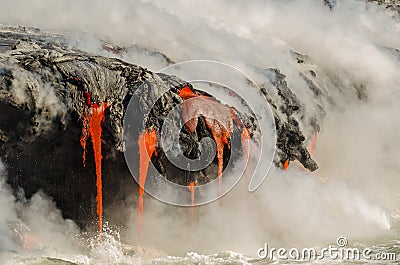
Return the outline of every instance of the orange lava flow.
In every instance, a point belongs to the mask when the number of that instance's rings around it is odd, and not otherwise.
[[[107,103],[103,102],[99,106],[96,102],[92,107],[92,116],[90,122],[89,130],[91,137],[94,151],[96,170],[96,180],[97,194],[96,198],[97,204],[98,224],[98,228],[100,232],[100,240],[102,240],[102,217],[103,213],[102,204],[102,172],[101,163],[102,159],[101,144],[101,139],[102,129],[101,125],[104,120],[104,113],[107,107]]]
[[[143,204],[143,200],[144,188],[146,179],[148,171],[148,166],[150,161],[153,154],[156,150],[156,144],[157,140],[156,131],[153,129],[149,131],[146,129],[145,133],[139,135],[138,143],[139,147],[140,164],[139,171],[139,196],[138,219],[138,235],[139,241],[141,237],[142,227]]]
[[[90,121],[91,113],[90,115],[92,104],[90,98],[90,93],[86,92],[85,91],[84,96],[85,102],[87,106],[87,108],[84,113],[83,116],[83,122],[82,133],[80,139],[80,143],[83,149],[82,162],[83,160],[83,166],[86,167],[86,143],[89,136]]]
[[[250,134],[247,128],[245,127],[244,126],[242,132],[241,137],[241,141],[244,155],[247,157],[249,153],[250,146],[248,142],[251,138]]]
[[[98,222],[99,236],[101,242],[102,240],[102,221],[103,217],[102,196],[102,156],[101,145],[102,141],[101,137],[102,133],[102,124],[104,120],[104,115],[105,111],[108,107],[108,103],[102,102],[100,105],[96,103],[92,104],[90,100],[90,94],[85,92],[85,100],[88,107],[87,111],[85,111],[83,123],[82,134],[80,141],[81,145],[84,149],[83,154],[83,161],[84,167],[86,164],[86,142],[88,137],[90,136],[92,141],[94,153],[96,172],[96,179],[97,197],[96,195],[97,207]]]
[[[216,143],[217,150],[218,172],[218,188],[220,193],[222,182],[223,162],[224,154],[224,150],[225,144],[229,145],[230,132],[226,130],[219,124],[218,125],[218,121],[212,120],[211,120],[207,122],[208,118],[205,118],[207,127],[209,128],[214,139]]]
[[[289,159],[287,159],[284,163],[283,167],[285,172],[286,172],[289,165]]]
[[[184,99],[186,99],[199,96],[200,95],[198,95],[191,90],[188,86],[184,86],[186,87],[181,88],[179,92],[179,96]]]
[[[244,152],[247,152],[247,139],[250,139],[250,135],[247,129],[243,124],[236,116],[236,109],[226,106],[207,96],[203,95],[198,95],[187,86],[186,86],[179,90],[179,95],[183,100],[195,98],[197,99],[194,101],[190,101],[190,104],[185,104],[185,100],[182,106],[182,115],[185,120],[189,120],[185,125],[190,133],[194,132],[197,126],[198,121],[197,120],[200,115],[202,115],[206,125],[213,137],[217,148],[218,180],[218,190],[220,194],[222,183],[223,162],[224,154],[224,148],[226,144],[230,149],[230,137],[233,130],[233,123],[235,122],[238,127],[242,128],[242,141]]]
[[[194,221],[194,203],[195,199],[194,194],[195,190],[194,186],[195,188],[195,182],[191,182],[188,187],[191,193],[191,208],[192,224]]]

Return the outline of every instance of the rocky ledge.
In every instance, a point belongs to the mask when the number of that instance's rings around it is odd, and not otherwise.
[[[91,118],[98,113],[104,121],[101,125],[102,167],[105,215],[109,206],[124,200],[137,189],[137,184],[133,181],[126,165],[123,153],[122,130],[124,114],[130,100],[135,100],[138,116],[152,108],[149,119],[134,133],[137,138],[144,129],[155,130],[158,135],[168,111],[184,100],[181,93],[182,88],[187,88],[197,95],[210,98],[216,103],[229,108],[213,97],[195,89],[192,85],[177,77],[152,72],[140,66],[128,63],[120,59],[93,55],[70,46],[64,35],[31,28],[2,26],[0,30],[0,158],[6,164],[10,183],[17,194],[21,187],[28,198],[40,189],[52,197],[66,218],[73,219],[83,227],[93,220],[96,213],[96,187],[93,175],[97,168],[92,145],[83,143],[90,135]],[[305,115],[302,103],[288,86],[284,75],[277,69],[258,69],[265,77],[265,82],[260,84],[262,94],[272,107],[277,135],[275,166],[282,167],[287,162],[297,160],[307,169],[313,171],[319,168],[306,148],[311,137],[319,131],[319,120],[325,115],[322,105],[319,117],[309,117]],[[194,181],[199,184],[206,183],[217,177],[218,165],[217,156],[210,166],[197,172],[185,172],[169,162],[161,148],[157,146],[156,155],[151,156],[152,162],[163,176],[176,183],[186,185]],[[215,136],[206,119],[199,118],[195,129],[182,128],[179,141],[183,152],[189,159],[199,156],[199,142],[202,138]],[[235,112],[235,117],[243,123],[234,126],[231,133],[240,135],[244,129],[249,131],[249,138],[258,129],[249,113]],[[306,69],[301,75],[317,98],[323,93],[314,80],[316,73]],[[293,51],[293,60],[307,69],[307,57]],[[229,148],[225,145],[223,160],[224,165],[231,157]],[[117,52],[124,52],[110,44],[103,44],[104,49]],[[146,89],[137,98],[131,98],[143,83]],[[158,86],[169,87],[169,92],[159,96]],[[82,163],[83,144],[86,148],[86,168]],[[151,100],[161,96],[154,106],[147,105]]]

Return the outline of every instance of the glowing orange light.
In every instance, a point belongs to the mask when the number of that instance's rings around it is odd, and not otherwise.
[[[139,241],[141,237],[142,227],[143,204],[143,200],[144,188],[148,171],[148,167],[153,154],[156,150],[156,146],[157,138],[156,132],[154,129],[150,130],[150,131],[146,129],[145,133],[139,135],[138,143],[139,147],[140,164],[139,171],[139,196],[138,219],[138,235]]]
[[[99,236],[100,241],[102,241],[102,221],[103,217],[102,196],[102,153],[101,149],[102,137],[101,139],[102,131],[102,124],[104,120],[104,114],[109,105],[103,101],[100,105],[96,103],[92,104],[90,98],[90,93],[84,93],[85,103],[87,104],[87,108],[84,113],[82,133],[80,140],[80,143],[83,148],[83,163],[86,167],[86,141],[90,135],[92,141],[94,153],[96,172],[96,183],[97,193],[96,197],[97,207],[98,222]]]
[[[286,172],[289,165],[289,159],[287,159],[284,163],[283,167],[285,172]]]

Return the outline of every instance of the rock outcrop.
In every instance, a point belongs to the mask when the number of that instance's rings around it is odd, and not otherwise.
[[[170,87],[170,91],[162,96],[152,109],[150,117],[142,127],[159,129],[170,109],[183,101],[178,92],[184,86],[194,87],[177,77],[154,73],[142,67],[125,62],[119,59],[93,55],[70,47],[63,35],[22,27],[0,27],[0,157],[7,166],[10,182],[15,191],[22,187],[28,197],[41,189],[54,199],[66,218],[71,218],[83,226],[94,219],[96,187],[94,183],[95,162],[92,156],[87,155],[86,169],[82,164],[82,149],[80,141],[89,99],[93,103],[106,103],[102,142],[104,198],[104,205],[109,205],[126,199],[137,188],[127,168],[123,154],[122,125],[125,109],[138,87],[144,83],[147,89],[139,98],[135,98],[139,115],[152,106],[148,106],[149,98],[158,98],[158,85]],[[297,160],[306,168],[312,171],[318,167],[307,150],[307,141],[311,135],[319,131],[318,118],[304,120],[302,104],[286,83],[285,76],[276,69],[261,69],[268,81],[264,84],[260,84],[267,101],[271,104],[276,125],[277,137],[277,150],[274,162],[278,167],[282,167],[285,161]],[[176,167],[169,162],[162,149],[157,148],[158,156],[153,156],[152,161],[156,167],[167,179],[182,185],[187,185],[191,182],[205,183],[217,177],[217,159],[207,168],[198,172],[186,172]],[[180,142],[184,154],[191,159],[199,155],[198,144],[203,137],[212,137],[212,133],[201,118],[199,124],[194,132],[190,132],[184,127],[181,133]],[[247,112],[237,114],[251,133],[258,129]],[[311,72],[303,77],[317,97],[321,91],[312,81],[313,76]],[[117,52],[124,52],[106,43],[103,48]],[[225,163],[230,157],[230,151],[227,147],[223,155]],[[299,54],[293,53],[299,64],[304,58]],[[299,123],[307,125],[307,133],[303,133]],[[88,143],[87,154],[93,154],[93,148]],[[269,93],[266,85],[275,90],[274,94]],[[234,133],[240,134],[239,128],[235,128]],[[136,135],[144,128],[137,128]]]

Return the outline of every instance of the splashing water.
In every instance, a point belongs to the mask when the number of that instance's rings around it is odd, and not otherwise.
[[[141,237],[142,227],[143,204],[143,200],[144,188],[146,179],[148,171],[148,166],[150,161],[153,154],[156,150],[156,146],[157,138],[156,132],[153,128],[150,131],[146,129],[145,133],[139,135],[138,143],[139,147],[140,164],[139,173],[139,195],[138,218],[138,235],[139,241]]]
[[[86,167],[86,143],[89,136],[90,120],[90,109],[92,105],[91,102],[90,97],[90,93],[86,92],[85,91],[84,96],[85,102],[87,107],[84,112],[83,115],[83,123],[81,136],[80,141],[81,147],[82,145],[83,151],[82,158],[83,166]],[[78,80],[77,77],[76,80]]]
[[[314,133],[307,147],[307,149],[310,155],[310,157],[313,153],[316,145],[317,133]],[[300,168],[304,171],[308,171],[308,169],[307,169],[302,165],[300,165]]]
[[[283,168],[285,172],[287,171],[289,164],[289,159],[287,159],[284,163]]]
[[[249,141],[251,138],[250,134],[247,128],[243,126],[242,134],[241,135],[241,139],[243,150],[244,156],[247,157],[250,152],[250,146]]]
[[[230,117],[231,108],[225,106],[205,96],[200,96],[193,92],[189,87],[186,86],[180,90],[180,95],[183,99],[196,98],[196,101],[192,101],[188,104],[184,102],[182,105],[182,115],[185,121],[190,119],[185,119],[185,117],[191,118],[189,123],[186,123],[186,127],[191,134],[196,129],[198,120],[196,118],[201,114],[207,114],[206,111],[211,111],[210,115],[204,115],[203,118],[208,129],[210,130],[216,144],[217,150],[218,172],[218,186],[219,194],[222,185],[223,157],[224,148],[227,143],[229,148],[229,140],[232,129],[231,121],[225,118]],[[215,113],[219,113],[224,118],[219,120],[214,119]],[[222,121],[227,121],[223,124],[221,124]]]
[[[101,166],[102,156],[101,146],[102,124],[104,120],[104,114],[109,105],[103,101],[101,104],[96,103],[92,104],[90,98],[90,93],[85,93],[84,95],[87,108],[84,114],[82,133],[80,141],[81,145],[83,148],[83,163],[86,167],[86,142],[88,137],[90,136],[92,141],[94,153],[96,172],[96,182],[97,194],[96,198],[97,204],[98,225],[99,235],[99,240],[102,241],[102,221],[103,217],[102,196],[102,170]]]
[[[237,118],[235,109],[224,105],[209,97],[204,95],[199,95],[194,92],[187,86],[184,86],[179,93],[180,97],[185,100],[192,99],[192,100],[183,102],[182,107],[182,115],[184,120],[187,121],[185,125],[190,133],[194,132],[197,126],[199,116],[201,115],[207,127],[210,131],[216,144],[217,150],[218,174],[218,190],[220,195],[222,183],[223,161],[225,144],[230,149],[230,137],[233,132],[233,123],[235,123],[238,127],[242,129],[242,144],[245,155],[247,151],[248,141],[250,138],[250,134],[247,129],[239,119]]]
[[[308,146],[308,148],[307,148],[310,154],[311,155],[314,151],[316,143],[317,135],[317,133],[315,133],[312,137],[312,138]]]
[[[229,249],[254,256],[258,247],[267,242],[273,247],[286,246],[323,247],[341,235],[347,236],[351,244],[361,242],[375,251],[393,251],[400,255],[398,246],[400,241],[398,181],[398,121],[392,114],[397,112],[398,98],[395,92],[398,85],[398,60],[383,47],[399,48],[399,32],[398,19],[393,19],[394,14],[362,1],[339,1],[334,12],[322,6],[320,1],[260,1],[252,3],[204,1],[194,6],[184,4],[180,1],[120,3],[103,2],[106,7],[91,13],[92,5],[80,5],[78,9],[67,9],[68,1],[46,4],[42,9],[16,0],[2,6],[3,21],[16,24],[46,25],[58,29],[71,29],[71,16],[81,21],[72,28],[105,35],[118,42],[142,44],[163,52],[178,62],[193,58],[213,58],[235,65],[254,65],[261,68],[276,68],[286,75],[288,83],[303,102],[307,112],[314,113],[314,99],[308,97],[308,89],[298,71],[294,71],[287,50],[292,50],[310,56],[313,70],[317,75],[316,80],[320,81],[340,108],[349,102],[344,115],[330,110],[318,136],[318,147],[308,149],[317,157],[320,167],[319,171],[311,174],[294,167],[285,174],[275,167],[259,193],[244,202],[239,189],[231,193],[231,201],[226,200],[223,211],[212,204],[204,208],[195,229],[181,225],[178,213],[163,210],[158,213],[146,212],[146,224],[152,224],[154,238],[148,240],[158,248],[171,252],[181,248],[192,253],[144,261],[138,257],[125,255],[118,241],[108,249],[107,232],[103,234],[103,244],[96,247],[92,252],[66,256],[62,259],[81,264],[191,264],[247,264],[247,259],[220,254],[204,256],[194,252],[220,253],[221,249]],[[365,84],[368,98],[361,106],[350,99],[344,103],[334,92],[352,90],[353,84]],[[144,56],[141,50],[137,55],[125,55],[125,60],[154,69],[160,69],[159,56]],[[10,260],[9,264],[38,264],[37,260],[28,261],[23,257]],[[374,225],[382,221],[390,230],[387,234]],[[97,47],[81,41],[83,48],[92,51]],[[57,253],[46,255],[54,257],[66,253],[65,248],[59,248]],[[149,34],[156,24],[163,28],[154,34]],[[135,10],[138,16],[126,16],[126,10]],[[297,262],[265,261],[265,264],[277,263],[292,264]],[[341,261],[319,261],[315,264],[339,263]],[[306,63],[300,63],[299,67],[308,71]],[[47,264],[55,262],[45,260],[39,262]],[[350,260],[347,264],[361,264]],[[327,178],[326,182],[321,182],[321,177]]]

